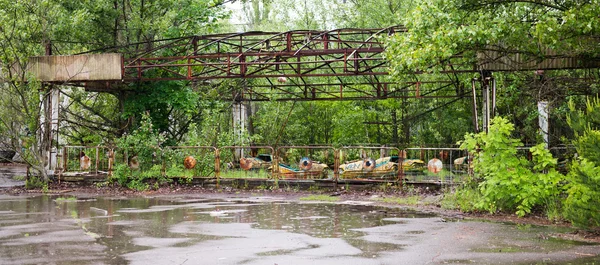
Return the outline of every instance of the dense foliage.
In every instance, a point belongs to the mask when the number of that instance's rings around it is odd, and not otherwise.
[[[574,144],[577,150],[578,156],[572,163],[570,171],[567,175],[567,179],[569,182],[567,191],[568,197],[565,202],[565,213],[567,218],[577,225],[584,227],[591,227],[600,228],[600,173],[600,132],[600,101],[598,97],[588,101],[585,110],[579,110],[575,108],[574,104],[570,104],[571,113],[568,117],[569,123],[575,132],[576,137]]]
[[[159,133],[154,127],[148,114],[144,114],[138,128],[118,139],[117,143],[117,147],[124,151],[125,156],[123,163],[117,163],[111,180],[117,181],[120,185],[139,190],[144,190],[148,189],[147,179],[157,179],[158,182],[164,182],[162,168],[162,157],[163,153],[162,146],[165,140],[164,135]]]
[[[372,101],[292,102],[273,101],[244,103],[248,111],[247,132],[236,132],[232,117],[234,102],[223,102],[219,96],[249,84],[268,85],[270,81],[263,79],[204,82],[170,81],[129,84],[108,93],[91,93],[80,88],[57,86],[61,94],[61,145],[109,145],[128,151],[122,161],[138,160],[140,169],[123,162],[117,163],[111,181],[135,189],[149,189],[149,178],[166,183],[171,176],[203,176],[215,173],[210,151],[197,150],[198,166],[190,171],[181,166],[183,153],[165,147],[175,145],[199,146],[258,145],[386,145],[408,147],[428,145],[451,145],[473,130],[471,80],[487,73],[462,73],[477,63],[477,52],[519,52],[528,61],[540,61],[548,57],[550,48],[556,54],[581,57],[583,62],[596,60],[600,54],[600,2],[596,0],[545,1],[409,0],[305,0],[293,2],[282,0],[154,0],[92,1],[44,0],[16,1],[0,0],[0,58],[3,82],[0,92],[0,148],[18,151],[22,160],[45,178],[42,149],[53,142],[41,138],[42,99],[49,94],[35,79],[25,83],[25,72],[10,69],[27,69],[28,57],[46,54],[71,54],[93,51],[122,53],[130,58],[137,51],[155,48],[155,40],[213,33],[260,30],[274,32],[302,29],[323,30],[338,28],[381,28],[403,24],[407,32],[398,32],[387,39],[386,57],[390,63],[391,77],[378,77],[381,82],[445,84],[437,87],[421,87],[436,96],[427,99],[416,96],[416,91],[406,91],[405,98]],[[494,119],[489,133],[468,134],[461,145],[473,154],[474,178],[453,196],[463,210],[502,211],[524,215],[542,211],[551,219],[563,217],[582,227],[598,227],[599,214],[600,113],[597,99],[586,102],[585,96],[598,94],[600,87],[595,81],[600,75],[597,69],[491,73],[498,87],[496,112],[503,117]],[[539,144],[537,101],[550,103],[550,146],[574,143],[578,156],[568,166],[569,172],[564,176],[556,171],[557,160]],[[241,9],[233,14],[225,8],[225,2],[235,2]],[[175,54],[174,50],[162,48],[160,57]],[[152,70],[147,72],[159,78],[168,73]],[[370,90],[369,85],[358,85],[356,89]],[[231,16],[236,19],[232,22],[225,22]],[[331,82],[323,77],[319,82]]]
[[[600,33],[600,2],[596,0],[548,1],[515,1],[507,0],[497,1],[461,0],[457,1],[437,0],[423,0],[406,16],[401,18],[402,24],[410,30],[405,34],[394,35],[391,39],[388,51],[390,61],[394,65],[393,70],[396,76],[407,70],[426,69],[458,55],[467,62],[475,60],[474,52],[483,50],[510,51],[519,51],[534,59],[542,58],[547,55],[545,49],[549,48],[554,50],[559,54],[597,56],[600,52],[596,38]]]
[[[527,160],[524,151],[519,149],[523,144],[517,139],[511,137],[515,127],[506,119],[499,116],[493,119],[488,133],[467,134],[460,148],[466,148],[473,156],[473,170],[478,179],[475,182],[478,191],[481,195],[481,200],[472,202],[474,208],[491,212],[501,211],[508,212],[513,212],[520,216],[528,214],[538,207],[554,206],[551,202],[558,201],[561,189],[561,182],[565,177],[555,170],[557,161],[541,143],[529,149],[533,160]],[[557,209],[542,209],[549,214],[554,214]]]

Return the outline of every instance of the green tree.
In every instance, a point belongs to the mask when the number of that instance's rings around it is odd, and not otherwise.
[[[357,28],[383,28],[401,24],[400,20],[409,12],[409,10],[419,3],[419,1],[395,0],[347,0],[337,4],[337,8],[332,11],[333,20],[336,22],[337,27],[342,28],[346,27]]]
[[[138,56],[153,49],[156,40],[214,33],[219,27],[219,20],[227,17],[228,13],[222,8],[223,1],[161,0],[135,0],[113,1],[57,1],[51,5],[55,15],[52,20],[53,27],[49,34],[54,43],[55,50],[68,54],[95,50],[119,52],[126,57]],[[142,113],[149,111],[154,124],[161,132],[165,132],[171,143],[181,140],[191,123],[197,121],[202,114],[196,103],[198,96],[193,90],[190,82],[165,81],[153,83],[136,83],[110,91],[112,98],[88,92],[83,93],[73,88],[63,88],[63,94],[72,99],[63,116],[69,131],[77,131],[72,140],[78,141],[82,138],[93,138],[90,134],[103,133],[102,139],[118,137],[138,124]],[[175,52],[169,49],[161,49],[162,53],[155,56],[167,56]],[[164,72],[152,71],[153,76],[160,77]],[[95,139],[93,143],[100,143]]]
[[[410,11],[409,15],[399,18],[408,31],[402,34],[396,34],[390,38],[387,52],[395,76],[407,71],[428,70],[435,65],[438,70],[448,66],[440,63],[450,60],[456,64],[475,62],[474,52],[486,50],[511,51],[519,51],[533,58],[542,59],[546,54],[546,49],[550,48],[559,54],[597,56],[600,51],[595,38],[600,32],[599,22],[600,4],[597,0],[579,1],[490,1],[462,0],[458,1],[436,0],[425,0]],[[523,41],[524,37],[532,41]],[[462,55],[455,60],[455,55]]]
[[[565,202],[565,214],[566,218],[578,226],[591,229],[598,229],[600,226],[600,174],[598,174],[600,167],[600,101],[597,97],[588,101],[584,110],[577,110],[572,100],[569,105],[570,111],[568,118],[569,124],[575,133],[575,139],[573,143],[579,156],[572,162],[570,171],[567,176],[568,183],[567,190],[568,197]]]
[[[24,162],[30,167],[33,174],[40,176],[42,180],[47,180],[44,161],[47,155],[45,147],[50,146],[50,140],[42,135],[41,115],[43,106],[41,99],[47,97],[49,91],[42,88],[41,84],[33,80],[26,83],[27,78],[26,71],[22,70],[28,68],[28,60],[30,56],[42,54],[44,50],[44,45],[48,40],[48,33],[50,29],[53,12],[51,5],[41,1],[9,1],[1,0],[0,5],[0,66],[2,82],[0,92],[0,149],[16,151]]]

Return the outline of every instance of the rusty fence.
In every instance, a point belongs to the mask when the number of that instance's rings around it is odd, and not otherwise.
[[[393,147],[375,147],[353,146],[347,146],[339,149],[340,165],[338,171],[340,180],[349,180],[354,179],[392,181],[403,181],[402,174],[401,152],[400,149]]]
[[[346,181],[419,182],[454,183],[463,181],[470,171],[470,160],[466,151],[458,148],[438,148],[424,147],[400,149],[395,147],[349,146],[338,148],[330,146],[283,146],[276,148],[269,146],[227,146],[218,148],[210,146],[173,146],[148,150],[121,149],[102,146],[65,146],[62,151],[58,175],[93,175],[110,177],[117,170],[122,173],[139,174],[154,174],[169,178],[186,179],[291,179]]]
[[[336,149],[330,146],[282,146],[277,148],[277,152],[278,162],[273,172],[278,179],[310,179],[314,180],[325,179],[331,180],[339,178],[336,169],[339,165],[339,161]]]
[[[62,148],[61,158],[58,162],[61,172],[82,173],[87,173],[100,174],[109,172],[113,170],[115,157],[113,148],[101,146],[89,147],[91,146],[66,146]]]
[[[405,158],[403,164],[405,167],[405,180],[415,182],[432,182],[451,183],[464,181],[470,173],[471,169],[470,165],[472,161],[466,150],[458,148],[424,147],[418,148],[408,148],[404,149],[404,154]]]
[[[218,173],[218,158],[218,152],[216,148],[211,146],[174,146],[164,148],[162,154],[162,169],[165,176],[169,178],[184,178],[188,179],[195,178],[216,178]]]
[[[273,166],[277,164],[277,161],[274,149],[269,146],[226,146],[216,149],[219,155],[215,167],[219,170],[218,178],[229,179],[269,179],[273,178]]]

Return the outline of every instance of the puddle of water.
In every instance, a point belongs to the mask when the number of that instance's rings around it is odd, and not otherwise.
[[[284,202],[270,198],[255,198],[248,200],[230,200],[142,198],[99,198],[95,199],[66,197],[37,196],[24,198],[0,197],[0,264],[36,263],[40,258],[48,258],[47,262],[57,262],[63,264],[77,264],[90,261],[112,264],[127,263],[127,259],[139,258],[133,253],[145,253],[155,249],[186,248],[218,241],[224,242],[233,239],[245,241],[250,244],[259,239],[280,237],[280,242],[246,255],[267,256],[277,256],[292,253],[330,252],[336,255],[357,256],[372,256],[379,252],[402,248],[394,244],[370,242],[358,239],[364,234],[353,229],[389,224],[384,218],[412,218],[426,215],[398,210],[379,208],[365,205],[331,204],[300,204]],[[283,246],[291,239],[297,243]],[[244,259],[228,259],[237,262]],[[45,251],[51,255],[40,255]],[[342,251],[339,246],[346,246]]]
[[[159,197],[155,198],[63,198],[47,196],[23,197],[0,196],[0,264],[58,263],[63,264],[180,264],[184,263],[235,264],[394,264],[400,258],[408,263],[435,259],[461,263],[471,263],[472,259],[466,257],[440,256],[435,250],[451,248],[448,252],[454,251],[463,256],[473,255],[473,260],[478,260],[481,256],[520,249],[532,253],[558,251],[566,246],[577,247],[568,242],[557,240],[535,241],[535,234],[553,232],[545,228],[512,226],[503,224],[444,222],[432,215],[392,208],[383,208],[361,203],[342,204],[338,203],[289,203],[277,198],[262,197],[219,200],[196,198]],[[475,242],[472,236],[482,236]]]

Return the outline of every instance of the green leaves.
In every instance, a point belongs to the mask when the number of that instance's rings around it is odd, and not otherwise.
[[[496,117],[491,122],[489,133],[469,134],[465,136],[465,140],[461,144],[461,148],[467,148],[474,158],[473,163],[474,174],[480,178],[479,187],[483,200],[475,204],[476,208],[490,212],[501,211],[513,212],[520,216],[528,215],[536,206],[545,207],[548,201],[556,200],[560,193],[559,182],[565,178],[555,170],[556,161],[542,143],[531,148],[532,162],[527,161],[517,148],[523,145],[520,141],[510,138],[515,127],[506,118]]]
[[[467,0],[457,1],[435,0],[423,0],[401,20],[409,32],[393,35],[389,40],[386,55],[390,61],[395,75],[419,70],[436,71],[443,67],[442,63],[451,59],[455,65],[474,62],[476,56],[466,56],[465,52],[487,49],[503,51],[517,51],[543,58],[546,48],[551,48],[558,54],[597,56],[600,52],[596,37],[600,32],[600,1],[568,1],[559,5],[550,4],[546,1],[481,1]]]
[[[568,183],[567,190],[568,197],[565,202],[565,215],[573,224],[583,228],[594,229],[600,228],[600,173],[600,130],[600,125],[598,116],[600,113],[600,101],[597,97],[587,101],[585,110],[576,110],[573,101],[569,102],[570,112],[568,115],[568,123],[575,132],[576,138],[573,142],[577,150],[579,157],[573,161],[570,166],[570,170],[567,176]]]

